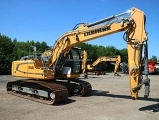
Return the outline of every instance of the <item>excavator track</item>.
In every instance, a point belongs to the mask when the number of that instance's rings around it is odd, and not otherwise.
[[[92,88],[91,84],[89,82],[85,81],[83,81],[78,79],[73,81],[73,82],[77,82],[75,83],[79,85],[83,88],[79,91],[79,94],[78,95],[82,96],[86,96],[87,95],[91,92]]]
[[[64,85],[66,87],[67,87],[69,94],[69,95],[73,95],[86,96],[91,92],[92,88],[91,84],[89,82],[77,79],[72,79],[74,80],[70,79],[72,80],[68,80],[68,82],[65,82],[65,83],[57,81],[57,83]]]
[[[10,94],[21,97],[27,99],[42,103],[52,105],[60,103],[68,99],[68,91],[66,87],[62,85],[56,83],[52,83],[41,81],[34,80],[28,79],[23,79],[25,80],[20,80],[9,82],[7,84],[7,92]]]

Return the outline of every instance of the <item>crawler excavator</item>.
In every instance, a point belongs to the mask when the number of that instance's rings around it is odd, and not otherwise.
[[[91,64],[87,64],[88,59],[87,61],[88,56],[86,50],[82,51],[81,57],[82,59],[82,68],[85,79],[87,76],[87,72],[90,72],[95,71],[95,68],[99,63],[104,62],[110,61],[113,62],[117,62],[112,64],[115,65],[114,71],[114,75],[120,76],[119,75],[117,72],[118,69],[121,61],[121,59],[120,55],[115,56],[111,57],[102,56],[100,57],[95,61]]]
[[[118,69],[121,61],[121,58],[119,54],[118,56],[108,57],[104,56],[100,57],[95,61],[91,64],[88,64],[87,67],[87,71],[91,71],[95,70],[95,66],[96,66],[100,63],[102,62],[113,61],[111,62],[115,61],[116,62],[115,65],[114,71],[114,75],[118,75],[119,77],[119,74],[117,72]]]
[[[134,7],[132,9],[123,13],[116,15],[111,16],[92,23],[86,24],[88,23],[77,24],[71,31],[67,32],[57,39],[51,51],[51,56],[49,56],[48,60],[44,60],[43,57],[37,57],[35,54],[31,59],[23,60],[17,60],[12,62],[12,75],[22,77],[18,80],[8,82],[6,86],[8,93],[29,99],[48,104],[57,104],[66,100],[67,100],[69,95],[74,94],[82,96],[87,95],[92,89],[90,82],[83,81],[78,78],[82,72],[81,65],[80,54],[79,49],[74,47],[78,44],[92,40],[101,37],[113,34],[124,31],[124,39],[127,44],[128,52],[129,79],[130,81],[130,91],[132,99],[137,99],[138,95],[138,91],[140,90],[142,85],[145,85],[145,93],[144,97],[148,97],[149,95],[150,80],[147,75],[142,76],[141,68],[142,64],[141,59],[144,59],[145,70],[148,74],[148,52],[147,42],[148,40],[145,28],[146,17],[144,13],[140,10]]]

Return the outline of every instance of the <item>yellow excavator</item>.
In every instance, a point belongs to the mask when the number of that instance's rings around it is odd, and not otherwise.
[[[118,75],[119,77],[119,74],[117,72],[118,69],[121,61],[121,58],[119,54],[118,56],[108,57],[104,56],[100,57],[95,61],[94,60],[93,64],[90,65],[89,63],[87,66],[87,70],[90,71],[95,70],[95,66],[102,62],[104,62],[111,61],[111,62],[115,61],[116,63],[115,64],[114,71],[114,75]]]
[[[82,51],[82,56],[81,54],[82,60],[82,67],[83,73],[85,78],[87,78],[87,72],[97,71],[95,70],[97,68],[95,68],[99,63],[104,62],[109,62],[107,61],[116,62],[112,64],[115,65],[114,70],[114,75],[120,76],[117,72],[118,69],[120,65],[121,60],[121,56],[119,55],[110,57],[102,56],[100,57],[95,61],[91,64],[87,64],[87,60],[88,62],[87,57],[87,53],[84,49],[84,51]],[[98,73],[99,71],[97,69]]]
[[[89,63],[87,66],[87,70],[90,71],[95,70],[95,66],[102,62],[113,61],[117,62],[115,63],[114,74],[114,75],[118,75],[117,71],[119,67],[121,60],[120,55],[117,56],[111,57],[107,57],[103,56],[98,58],[95,62],[92,62],[94,63],[90,65]]]
[[[129,79],[130,81],[130,90],[132,99],[136,99],[138,96],[138,92],[141,88],[142,85],[145,85],[145,93],[144,97],[148,97],[149,95],[150,80],[148,77],[148,50],[147,43],[148,39],[147,34],[145,28],[146,17],[144,13],[140,10],[133,7],[132,9],[123,13],[116,15],[111,16],[92,23],[86,24],[88,23],[77,24],[71,31],[67,32],[57,39],[51,51],[51,55],[47,56],[37,56],[35,47],[33,47],[33,56],[29,55],[28,59],[22,60],[17,60],[12,62],[12,75],[22,77],[20,80],[12,81],[8,82],[6,87],[8,92],[13,95],[48,104],[56,104],[67,100],[69,95],[76,94],[76,95],[85,96],[91,92],[92,88],[90,83],[82,80],[78,79],[82,72],[82,64],[79,49],[75,47],[73,47],[83,42],[86,42],[94,39],[124,31],[124,39],[127,44],[128,54]],[[142,76],[141,67],[144,63],[146,75]],[[49,59],[43,59],[48,58]]]

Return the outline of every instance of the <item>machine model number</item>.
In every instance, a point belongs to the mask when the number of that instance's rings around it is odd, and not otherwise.
[[[28,66],[28,69],[34,69],[34,66]]]

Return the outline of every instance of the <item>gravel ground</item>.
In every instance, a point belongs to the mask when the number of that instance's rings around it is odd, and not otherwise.
[[[0,76],[0,120],[54,120],[111,120],[151,120],[159,120],[159,75],[149,75],[151,82],[151,90],[149,98],[145,99],[143,98],[144,94],[144,87],[140,90],[139,94],[139,98],[136,100],[132,100],[130,96],[129,87],[129,77],[125,74],[121,74],[121,77],[113,76],[113,73],[107,73],[106,75],[102,75],[98,76],[94,75],[89,75],[88,79],[82,79],[87,81],[91,83],[93,89],[92,91],[92,95],[85,97],[71,96],[65,103],[58,105],[48,105],[28,100],[7,94],[6,89],[6,85],[8,81],[19,79],[11,76]]]

